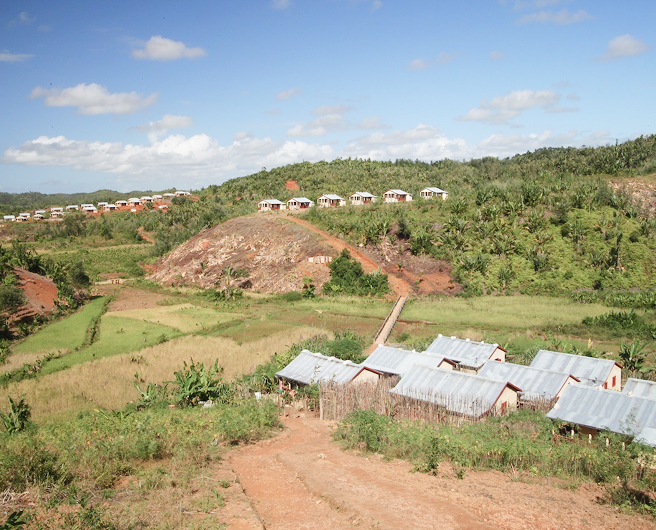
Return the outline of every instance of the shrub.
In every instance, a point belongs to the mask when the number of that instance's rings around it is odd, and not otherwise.
[[[172,381],[177,387],[175,395],[176,402],[182,406],[192,406],[196,405],[201,401],[213,400],[222,403],[227,403],[232,400],[234,393],[234,389],[232,385],[222,379],[223,367],[218,367],[218,358],[213,365],[208,368],[202,363],[194,363],[193,358],[188,366],[185,361],[183,370],[174,372],[175,381]]]
[[[11,434],[25,430],[28,424],[31,413],[31,407],[25,402],[24,397],[21,397],[20,401],[16,402],[10,397],[8,397],[9,403],[9,410],[7,414],[0,413],[0,421],[8,434]]]

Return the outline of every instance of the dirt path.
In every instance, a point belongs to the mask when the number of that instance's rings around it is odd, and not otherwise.
[[[296,223],[320,235],[336,250],[340,252],[344,249],[348,250],[352,256],[360,262],[365,273],[371,273],[384,268],[351,245],[304,220],[299,218],[294,215],[290,215],[285,218]],[[407,295],[411,290],[410,286],[406,280],[397,276],[396,274],[388,272],[388,278],[391,288],[398,296]]]
[[[651,522],[638,516],[625,515],[610,507],[599,504],[597,499],[604,491],[595,485],[583,485],[575,491],[547,484],[547,478],[517,476],[513,477],[497,472],[468,472],[462,480],[456,479],[452,468],[441,467],[437,477],[413,472],[410,464],[400,461],[385,462],[376,454],[367,458],[341,449],[331,439],[331,427],[329,423],[310,418],[285,418],[284,422],[287,429],[277,438],[239,449],[229,454],[228,463],[234,471],[262,527],[268,530],[295,528],[308,529],[371,527],[382,529],[491,529],[500,528],[513,530],[566,528],[572,530],[595,528],[629,528],[643,530],[654,527]],[[243,528],[244,521],[229,523],[229,528]]]

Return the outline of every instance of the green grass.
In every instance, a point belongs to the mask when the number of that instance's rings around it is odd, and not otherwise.
[[[50,361],[43,369],[41,373],[46,374],[55,372],[83,362],[110,356],[137,351],[145,347],[154,345],[160,342],[182,335],[179,331],[169,327],[157,324],[106,314],[101,319],[98,338],[96,342],[86,348],[72,352],[64,356]]]
[[[49,324],[23,341],[13,346],[12,351],[15,354],[46,352],[56,350],[73,350],[83,345],[87,339],[87,328],[93,321],[101,315],[108,299],[107,297],[102,297],[92,300],[76,313],[65,318]]]
[[[74,251],[53,252],[49,254],[52,258],[65,263],[83,262],[86,272],[94,282],[98,280],[105,274],[117,273],[124,277],[143,277],[143,271],[139,263],[148,260],[152,255],[152,244],[141,244],[139,245],[123,245],[111,247],[85,248]]]

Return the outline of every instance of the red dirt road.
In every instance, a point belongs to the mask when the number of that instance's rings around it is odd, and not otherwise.
[[[288,418],[283,420],[287,429],[276,438],[240,448],[228,454],[228,461],[255,512],[250,518],[236,517],[227,523],[229,528],[302,529],[348,528],[411,529],[506,529],[510,530],[549,529],[629,528],[636,530],[653,529],[653,522],[641,517],[622,514],[618,510],[597,502],[604,489],[595,485],[582,485],[576,491],[551,485],[549,479],[522,475],[512,477],[498,472],[467,472],[463,480],[457,479],[452,468],[442,464],[436,477],[412,472],[412,465],[401,461],[384,461],[379,455],[363,456],[343,450],[331,440],[331,423],[311,418]]]

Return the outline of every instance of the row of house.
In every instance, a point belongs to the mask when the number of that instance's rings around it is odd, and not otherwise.
[[[113,203],[105,202],[99,202],[95,205],[91,203],[77,204],[71,204],[64,207],[58,206],[54,206],[46,210],[36,210],[32,213],[28,212],[19,213],[19,216],[9,215],[4,215],[2,219],[6,222],[20,222],[29,221],[30,219],[39,220],[45,219],[47,216],[54,219],[63,217],[66,212],[81,211],[88,213],[110,212],[152,204],[160,203],[178,197],[187,197],[191,195],[188,191],[179,190],[173,193],[155,194],[151,196],[133,197],[123,200],[118,200]],[[163,210],[169,209],[167,204],[159,204],[158,209]]]
[[[284,381],[305,385],[330,382],[349,384],[377,381],[382,378],[394,378],[395,386],[389,391],[393,395],[434,404],[453,414],[476,418],[489,414],[502,414],[520,407],[540,405],[550,407],[549,418],[578,424],[580,432],[592,434],[604,430],[632,435],[641,442],[656,446],[656,382],[629,379],[623,391],[621,387],[622,366],[612,360],[587,357],[540,349],[530,366],[505,362],[505,350],[498,345],[439,335],[423,353],[380,345],[362,363],[357,364],[305,351],[277,374],[282,385]]]
[[[266,199],[258,202],[258,211],[287,210],[301,210],[309,208],[315,205],[315,202],[305,197],[296,197],[284,202],[274,199]],[[347,200],[339,195],[333,194],[324,194],[317,198],[316,203],[317,207],[339,207],[346,206]],[[406,202],[411,202],[413,199],[411,194],[399,189],[390,189],[383,194],[383,202],[387,203]],[[356,206],[371,204],[377,202],[378,197],[368,192],[355,192],[349,198],[350,204]],[[449,193],[436,187],[427,187],[420,191],[420,196],[424,199],[440,198],[445,201]]]

